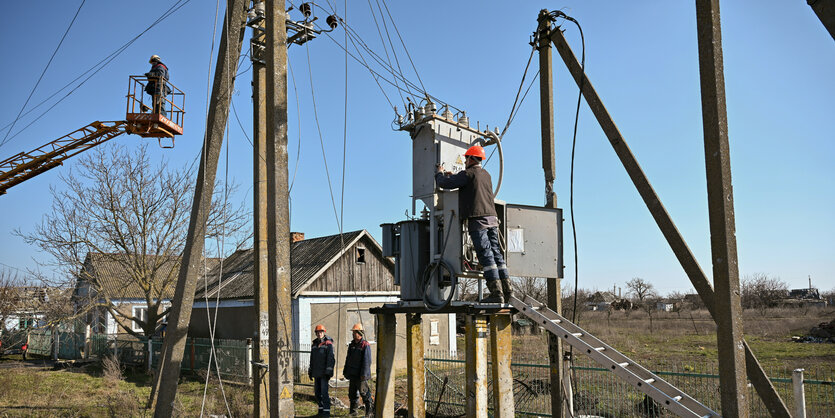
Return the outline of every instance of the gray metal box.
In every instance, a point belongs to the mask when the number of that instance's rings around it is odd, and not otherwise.
[[[562,215],[562,209],[557,209],[511,204],[507,204],[505,229],[507,246],[506,251],[507,266],[511,276],[550,278],[563,278]]]
[[[472,143],[482,136],[476,130],[460,126],[456,123],[433,115],[417,126],[412,134],[413,146],[413,198],[422,200],[427,207],[432,208],[435,189],[434,177],[436,164],[443,164],[446,170],[455,173],[465,168],[463,154]]]

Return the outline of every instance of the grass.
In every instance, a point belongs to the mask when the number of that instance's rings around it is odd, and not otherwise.
[[[27,367],[22,367],[20,355],[0,357],[0,417],[108,416],[143,417],[151,416],[153,412],[144,408],[150,392],[150,377],[141,372],[127,370],[122,380],[106,379],[101,367],[95,364],[61,370],[37,367],[37,362],[27,362]],[[609,316],[604,312],[583,312],[579,322],[580,326],[646,367],[659,371],[715,372],[717,359],[715,324],[705,311],[681,313],[660,313],[655,316],[651,333],[647,316],[645,312],[616,312]],[[745,311],[743,317],[745,338],[769,375],[778,368],[784,377],[797,367],[807,369],[806,379],[832,380],[835,373],[835,344],[804,344],[791,342],[791,335],[805,335],[811,327],[835,317],[835,309],[797,310]],[[218,380],[210,379],[204,403],[205,374],[184,376],[178,388],[175,417],[199,416],[202,407],[204,415],[251,416],[253,396],[251,388],[239,385],[225,384],[222,393]],[[543,335],[514,336],[513,345],[514,362],[547,364],[547,338]],[[298,417],[313,417],[317,411],[311,387],[296,386],[295,412]],[[396,402],[405,403],[405,374],[399,370],[395,396]],[[346,387],[330,390],[344,404],[348,403]],[[347,416],[347,409],[333,407],[333,416]],[[451,374],[458,373],[449,364]],[[459,341],[461,349],[464,342],[462,337]]]
[[[717,360],[716,326],[707,312],[701,311],[680,313],[655,313],[651,332],[647,313],[634,311],[627,315],[623,312],[614,312],[608,318],[606,312],[582,312],[579,322],[580,326],[606,343],[647,367],[663,364],[678,363],[694,363],[696,359],[701,363],[715,364]],[[811,374],[832,374],[835,369],[835,344],[796,343],[791,341],[791,336],[807,334],[812,327],[835,317],[835,308],[821,309],[775,309],[764,312],[749,310],[743,312],[743,327],[745,338],[755,355],[766,370],[804,368]],[[543,335],[517,336],[513,342],[514,357],[538,360],[547,363],[547,337]]]

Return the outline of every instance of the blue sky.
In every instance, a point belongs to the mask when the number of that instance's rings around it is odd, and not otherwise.
[[[694,2],[565,2],[391,2],[387,5],[427,91],[466,112],[474,123],[504,126],[531,49],[528,44],[540,8],[559,8],[579,20],[585,34],[587,74],[703,269],[711,274]],[[793,287],[805,287],[810,274],[815,288],[835,289],[835,80],[835,44],[806,2],[760,2],[722,2],[723,45],[740,274],[764,273],[778,277]],[[411,206],[411,154],[408,134],[391,130],[393,110],[367,70],[349,58],[347,88],[347,153],[343,155],[346,75],[342,28],[302,46],[292,46],[288,52],[293,74],[289,94],[290,175],[299,165],[292,193],[292,229],[313,237],[337,232],[311,97],[313,91],[338,210],[344,175],[344,230],[368,229],[379,240],[379,223],[399,221]],[[198,156],[204,132],[208,80],[213,66],[214,2],[191,1],[125,49],[84,84],[28,128],[16,134],[67,90],[16,123],[11,140],[0,148],[0,158],[37,147],[96,120],[118,120],[124,117],[127,76],[146,72],[148,55],[159,54],[170,69],[172,82],[187,93],[185,131],[173,150],[152,149],[153,158],[168,158],[173,165],[188,165]],[[651,281],[661,293],[692,288],[586,105],[580,111],[575,167],[575,207],[579,252],[579,284],[584,289],[610,289],[638,276]],[[66,1],[35,9],[21,2],[4,2],[0,9],[0,78],[2,85],[0,128],[14,120],[81,2]],[[148,0],[140,8],[113,1],[87,0],[26,109],[32,108],[144,30],[176,1]],[[528,95],[504,139],[506,170],[500,200],[540,206],[544,199],[540,151],[538,82]],[[57,173],[74,169],[74,161],[15,187],[0,199],[0,264],[25,270],[46,257],[10,233],[15,229],[30,232],[50,208],[49,186],[61,187]],[[554,71],[558,201],[568,219],[570,150],[577,90],[555,51]],[[233,114],[229,123],[228,158],[222,153],[219,176],[242,184],[236,198],[251,206],[252,150]],[[371,49],[384,56],[382,43],[367,2],[336,2],[338,12]],[[233,100],[245,132],[251,135],[251,71],[240,73]],[[389,29],[407,78],[419,82],[389,22]],[[574,281],[570,231],[566,221],[566,284]],[[576,26],[565,24],[566,36],[578,56],[582,50]],[[147,140],[133,135],[113,140],[131,148]],[[395,90],[383,84],[394,105],[402,102]],[[528,80],[536,71],[536,54]],[[315,9],[322,22],[327,13]]]

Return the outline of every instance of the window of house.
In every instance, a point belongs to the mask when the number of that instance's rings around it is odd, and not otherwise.
[[[356,263],[361,264],[365,263],[365,259],[366,249],[363,247],[357,247],[357,256]]]
[[[429,345],[440,345],[439,321],[436,319],[431,319],[430,322],[430,328]]]
[[[133,316],[137,318],[143,322],[147,322],[147,307],[133,307]],[[132,329],[135,331],[142,331],[142,326],[138,321],[134,320],[132,324]]]

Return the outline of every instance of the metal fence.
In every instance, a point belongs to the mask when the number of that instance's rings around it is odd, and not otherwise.
[[[571,372],[575,413],[579,415],[592,415],[610,417],[674,416],[628,385],[608,370],[599,367],[584,355],[575,359]],[[426,376],[426,404],[427,412],[437,416],[465,416],[466,391],[465,360],[445,351],[427,352],[425,360]],[[511,363],[514,397],[517,416],[551,416],[549,365],[538,362],[517,362]],[[665,363],[653,368],[656,374],[716,411],[721,411],[718,373],[714,365],[700,365],[698,372],[692,370],[693,366]],[[807,417],[829,417],[835,415],[835,373],[831,372],[827,375],[806,375],[804,381]],[[791,371],[786,369],[767,370],[774,387],[792,411],[795,403],[792,387]],[[750,416],[755,417],[766,417],[770,415],[750,384]],[[492,404],[492,382],[488,372],[488,402]]]

